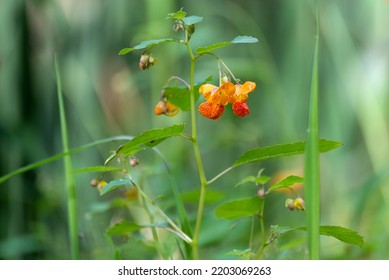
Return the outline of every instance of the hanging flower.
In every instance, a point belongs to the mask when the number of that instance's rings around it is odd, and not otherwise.
[[[248,94],[255,90],[256,84],[253,82],[248,81],[243,84],[237,84],[235,85],[229,81],[225,81],[220,87],[210,84],[206,84],[202,85],[199,89],[200,94],[202,94],[207,101],[200,104],[199,109],[200,114],[207,118],[214,119],[219,119],[222,115],[224,111],[224,107],[230,103],[232,103],[232,106],[234,114],[240,117],[247,116],[250,112],[249,108],[246,102],[248,98]]]
[[[155,116],[156,115],[161,115],[163,114],[170,117],[177,115],[179,111],[178,107],[173,104],[169,102],[164,100],[160,100],[156,105],[154,109]]]

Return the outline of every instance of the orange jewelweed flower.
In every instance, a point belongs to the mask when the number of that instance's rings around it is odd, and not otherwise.
[[[253,82],[248,81],[243,84],[237,84],[235,85],[228,80],[219,87],[211,84],[206,84],[202,85],[199,89],[200,94],[202,94],[207,101],[200,104],[199,109],[200,114],[207,118],[212,119],[219,119],[222,115],[224,111],[224,107],[230,103],[232,103],[232,106],[234,114],[240,117],[247,116],[250,112],[247,103],[245,102],[248,98],[248,94],[255,90],[256,84]]]
[[[177,115],[179,111],[178,107],[167,101],[163,100],[162,100],[158,102],[154,109],[154,112],[156,116],[161,115],[163,114],[170,117]]]

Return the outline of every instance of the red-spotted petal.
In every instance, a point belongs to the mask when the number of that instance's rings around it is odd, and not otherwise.
[[[247,116],[250,112],[249,108],[246,102],[240,103],[242,102],[234,102],[232,106],[234,114],[238,116],[239,117],[243,117]]]
[[[224,106],[207,102],[202,102],[204,103],[201,103],[198,109],[198,110],[200,113],[202,115],[207,118],[217,120],[215,119],[219,119],[222,115],[224,111]]]

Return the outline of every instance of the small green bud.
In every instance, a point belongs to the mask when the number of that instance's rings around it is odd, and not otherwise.
[[[285,207],[289,209],[288,210],[292,211],[295,210],[294,200],[290,198],[286,199],[285,203]]]

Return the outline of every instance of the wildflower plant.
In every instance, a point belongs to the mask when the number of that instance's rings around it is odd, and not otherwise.
[[[192,48],[191,42],[195,37],[195,30],[203,18],[199,16],[189,16],[182,9],[166,17],[173,22],[173,31],[181,34],[181,38],[166,38],[144,41],[135,46],[122,49],[118,54],[123,55],[135,52],[140,52],[139,68],[143,71],[152,71],[152,67],[157,67],[159,60],[152,55],[152,50],[162,44],[173,43],[180,45],[187,50],[187,54],[190,60],[189,77],[171,76],[162,88],[159,100],[155,100],[154,115],[159,116],[175,117],[180,111],[189,112],[190,123],[189,128],[181,122],[168,127],[150,129],[134,137],[129,136],[108,138],[71,150],[67,146],[63,153],[20,169],[4,176],[0,177],[0,183],[13,176],[34,168],[93,146],[115,140],[124,141],[105,161],[103,165],[79,169],[78,172],[98,172],[102,174],[91,181],[91,185],[97,189],[101,196],[119,188],[124,189],[123,196],[126,201],[136,201],[146,214],[150,224],[139,223],[135,220],[122,220],[109,226],[105,235],[106,240],[113,246],[116,258],[120,258],[120,252],[115,245],[115,236],[129,236],[134,232],[150,232],[153,246],[161,258],[169,259],[173,258],[194,259],[202,258],[199,240],[204,212],[207,191],[214,182],[229,172],[236,168],[268,159],[302,154],[306,153],[306,142],[299,142],[254,148],[245,152],[230,165],[212,178],[208,178],[204,169],[203,158],[198,140],[198,115],[220,123],[226,106],[231,106],[234,114],[241,118],[250,114],[249,97],[253,94],[259,94],[256,90],[257,86],[254,81],[241,81],[214,51],[235,44],[258,44],[258,39],[251,36],[238,36],[233,40],[211,44],[207,46]],[[190,141],[193,148],[193,159],[196,164],[199,181],[195,224],[190,223],[189,215],[181,197],[180,190],[174,182],[174,176],[164,161],[169,176],[177,214],[177,220],[171,218],[158,202],[158,198],[152,197],[142,186],[141,179],[134,175],[142,159],[141,150],[150,149],[163,158],[156,146],[174,136],[181,136],[184,141]],[[309,226],[296,228],[267,225],[264,214],[265,204],[270,194],[282,189],[290,190],[289,195],[285,202],[285,210],[308,211],[310,201],[304,202],[303,194],[293,191],[292,185],[305,181],[302,177],[291,175],[272,184],[269,176],[264,176],[262,168],[256,176],[250,176],[241,180],[235,187],[240,188],[244,183],[255,186],[250,197],[228,201],[218,206],[215,210],[216,217],[231,220],[252,217],[252,230],[248,233],[249,241],[245,250],[236,250],[224,253],[238,256],[243,259],[254,259],[263,258],[265,249],[284,234],[291,231],[304,230],[310,231]],[[356,232],[337,226],[320,226],[318,234],[332,236],[347,243],[361,246],[364,242]],[[215,59],[215,71],[218,77],[218,84],[211,84],[210,78],[195,84],[195,71],[197,61],[203,58]],[[70,240],[72,244],[73,256],[78,256],[76,211],[69,211],[71,228]],[[316,141],[317,152],[323,153],[342,146],[339,142],[322,139]],[[167,252],[161,239],[161,230],[173,234],[178,241]],[[74,187],[68,192],[72,195],[69,209],[75,208],[76,197]],[[260,232],[260,240],[254,240],[254,224],[259,224]],[[57,71],[58,93],[61,98],[59,71]],[[66,141],[66,124],[62,124],[64,135]],[[71,173],[71,165],[67,164],[67,173]],[[63,103],[60,106],[63,113]]]

